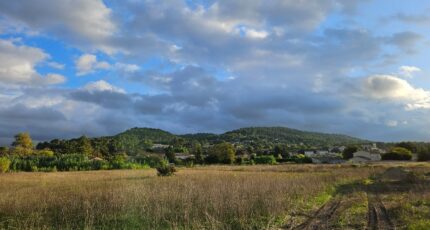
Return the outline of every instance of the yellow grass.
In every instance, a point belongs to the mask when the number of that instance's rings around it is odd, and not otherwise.
[[[293,214],[307,209],[317,197],[338,183],[365,179],[371,174],[382,170],[382,166],[356,167],[349,166],[295,165],[279,165],[277,166],[216,166],[189,168],[180,168],[178,174],[172,177],[157,177],[155,170],[93,171],[85,172],[31,173],[16,173],[0,174],[0,228],[29,229],[119,229],[251,229],[261,229],[281,226],[290,221]]]

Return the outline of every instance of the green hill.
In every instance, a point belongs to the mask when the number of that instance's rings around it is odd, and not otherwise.
[[[192,146],[194,142],[199,142],[204,145],[219,143],[224,141],[234,143],[238,143],[245,146],[249,145],[254,147],[263,148],[270,148],[277,144],[293,144],[304,147],[316,147],[365,143],[368,141],[344,135],[336,134],[330,134],[304,131],[282,127],[248,127],[227,132],[223,134],[199,133],[195,134],[175,135],[169,132],[159,129],[149,128],[133,128],[113,136],[90,138],[83,137],[75,139],[65,140],[54,140],[50,142],[39,143],[37,149],[49,148],[60,154],[81,152],[78,147],[82,145],[86,142],[90,142],[93,149],[90,151],[104,156],[124,152],[130,155],[134,155],[147,150],[155,143],[172,145],[177,146]]]
[[[303,131],[284,127],[250,127],[248,128],[243,128],[227,132],[221,135],[221,139],[231,142],[238,142],[262,140],[269,142],[283,143],[290,144],[300,144],[302,143],[309,146],[341,145],[343,145],[368,142],[368,141],[352,137],[346,135],[336,134],[328,134],[324,133]]]

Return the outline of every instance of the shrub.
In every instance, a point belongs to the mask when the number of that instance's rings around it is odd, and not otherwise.
[[[346,147],[342,153],[343,158],[347,160],[353,157],[353,153],[357,152],[358,148],[355,146],[348,146],[347,149]]]
[[[119,154],[121,155],[116,155],[111,161],[110,159],[110,164],[112,169],[127,169],[129,168],[127,163],[126,162],[127,156],[125,155]]]
[[[160,176],[172,176],[177,171],[174,165],[169,164],[167,161],[163,161],[162,165],[156,168],[157,170],[157,175]]]
[[[293,162],[294,161],[296,163],[312,163],[312,159],[309,157],[302,154],[297,154],[299,155],[296,155],[291,158]]]
[[[430,152],[428,151],[422,151],[418,152],[418,161],[430,161]]]
[[[1,157],[0,160],[0,173],[4,173],[8,171],[10,166],[11,162],[8,158],[4,157]]]
[[[54,156],[54,152],[48,149],[45,149],[36,151],[35,152],[37,155],[50,157]]]
[[[90,170],[91,168],[91,162],[86,155],[82,154],[64,154],[66,155],[61,155],[57,160],[57,169],[60,171],[73,171],[86,170]]]
[[[137,156],[136,156],[134,160],[139,163],[144,165],[148,165],[153,168],[155,168],[161,166],[161,162],[163,161],[162,157],[158,156],[160,155],[152,154],[149,155],[141,154]]]
[[[104,160],[92,159],[91,162],[91,168],[94,170],[105,170],[109,169],[109,164],[108,162]]]
[[[254,158],[255,163],[258,164],[272,164],[272,165],[277,163],[275,157],[272,155],[267,155],[263,156],[259,156]]]
[[[382,160],[411,160],[412,156],[412,155],[411,151],[405,148],[401,147],[394,147],[387,153],[382,155]]]

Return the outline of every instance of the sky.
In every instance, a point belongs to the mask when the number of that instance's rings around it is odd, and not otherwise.
[[[0,2],[0,144],[9,144],[16,133],[26,131],[37,141],[72,137],[113,135],[133,127],[150,127],[163,129],[177,134],[201,132],[220,133],[237,128],[251,126],[282,126],[311,131],[345,134],[376,141],[398,141],[403,140],[430,141],[430,80],[429,76],[430,44],[430,2],[423,0],[348,0],[195,0],[16,0]]]

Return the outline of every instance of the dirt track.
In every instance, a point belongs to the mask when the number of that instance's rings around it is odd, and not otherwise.
[[[338,197],[339,198],[334,198],[321,207],[315,214],[315,215],[309,218],[303,223],[295,228],[293,229],[301,230],[326,229],[330,229],[330,227],[336,215],[335,215],[341,205],[342,201],[342,199]]]
[[[386,209],[380,198],[376,195],[374,194],[368,193],[368,224],[367,229],[371,230],[384,229],[395,229],[394,225],[390,219]]]
[[[314,215],[311,216],[307,219],[301,224],[291,229],[302,230],[308,230],[331,229],[337,229],[336,226],[340,213],[348,208],[353,204],[347,196],[343,195],[340,195],[330,200],[316,211]],[[378,195],[371,193],[367,193],[368,198],[367,229],[372,230],[386,230],[395,229],[394,225],[390,219],[386,209],[384,205]]]

